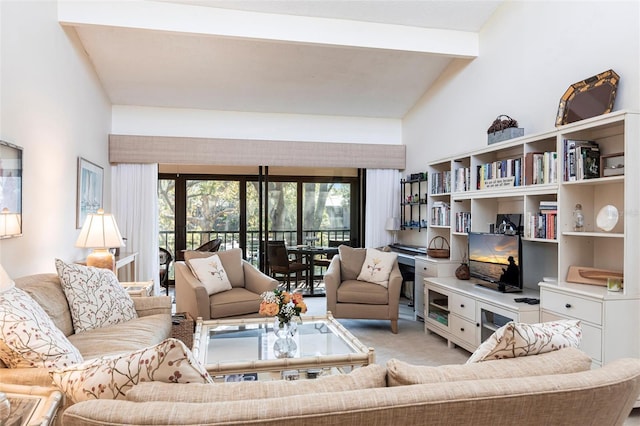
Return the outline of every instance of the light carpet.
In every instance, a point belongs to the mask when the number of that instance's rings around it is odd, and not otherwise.
[[[389,359],[396,358],[412,364],[434,366],[448,364],[463,364],[471,354],[462,348],[448,348],[446,340],[434,334],[425,333],[423,322],[414,320],[413,308],[409,307],[406,300],[402,300],[400,307],[400,317],[398,325],[398,334],[392,334],[389,320],[372,320],[338,319],[340,323],[365,345],[374,348],[377,364],[384,365]],[[326,297],[306,297],[305,301],[308,307],[307,315],[322,315],[326,313]]]

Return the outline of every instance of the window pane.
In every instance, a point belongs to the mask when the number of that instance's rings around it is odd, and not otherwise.
[[[171,179],[160,179],[158,182],[158,197],[159,219],[159,246],[168,250],[175,260],[175,180]]]
[[[246,239],[246,254],[247,260],[255,266],[259,266],[259,252],[260,248],[259,233],[259,210],[258,187],[259,183],[256,181],[247,181],[246,186],[246,221],[247,225]]]
[[[239,213],[240,209],[239,202],[239,182],[235,181],[203,180],[187,180],[186,185],[187,200],[186,207],[186,223],[187,237],[186,246],[187,250],[197,248],[207,242],[219,237],[223,242],[220,250],[228,249],[239,246]]]
[[[328,245],[330,241],[348,241],[350,237],[350,211],[351,185],[347,183],[305,183],[303,194],[303,230],[305,239],[318,245]]]
[[[297,244],[297,184],[294,182],[269,182],[268,202],[269,232],[269,240],[285,240],[286,244],[293,245]]]

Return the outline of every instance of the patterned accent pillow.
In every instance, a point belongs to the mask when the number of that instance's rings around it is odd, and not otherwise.
[[[206,371],[193,356],[190,350],[180,340],[169,338],[156,345],[126,354],[107,356],[87,361],[67,368],[54,370],[50,374],[55,385],[75,403],[82,401],[96,399],[125,399],[127,391],[139,383],[157,381],[169,383],[214,383]]]
[[[70,308],[75,333],[122,323],[138,317],[133,302],[130,296],[118,281],[115,275],[111,270],[74,264],[68,264],[56,258],[56,267],[59,278]]]
[[[214,254],[206,258],[194,258],[190,260],[190,265],[198,279],[202,282],[208,293],[210,295],[231,289],[232,287],[228,277],[218,255]]]
[[[67,366],[83,361],[81,354],[69,341],[62,331],[58,329],[40,305],[25,292],[18,288],[13,288],[3,292],[0,298],[0,322],[1,326],[0,347],[0,358],[9,368],[58,368]]]
[[[368,248],[362,268],[356,280],[370,282],[381,285],[384,287],[388,287],[389,276],[397,258],[397,253],[391,252],[384,252],[376,249]]]
[[[559,320],[544,323],[532,324],[519,323],[511,321],[500,328],[478,347],[466,363],[473,363],[488,360],[519,357],[549,352],[568,347],[578,348],[582,334],[579,320]]]

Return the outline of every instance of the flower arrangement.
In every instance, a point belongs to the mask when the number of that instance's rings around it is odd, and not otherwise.
[[[292,293],[276,289],[275,290],[262,293],[261,296],[263,300],[260,305],[259,314],[266,316],[273,316],[278,318],[281,325],[288,324],[294,316],[300,317],[300,313],[307,313],[307,307],[303,299],[302,293]]]

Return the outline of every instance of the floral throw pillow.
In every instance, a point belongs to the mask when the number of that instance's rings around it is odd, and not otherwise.
[[[498,359],[519,357],[543,353],[570,347],[578,348],[582,334],[579,320],[559,320],[544,323],[532,324],[519,323],[511,321],[500,328],[484,342],[480,345],[467,361],[469,363]]]
[[[57,328],[53,322],[40,305],[21,289],[15,287],[1,293],[0,299],[0,358],[9,368],[59,368],[84,361],[77,348],[73,346],[61,330]]]
[[[131,388],[140,383],[156,381],[170,383],[214,383],[206,371],[193,356],[190,350],[180,340],[169,338],[154,346],[135,351],[130,353],[112,356],[107,356],[87,361],[67,368],[59,369],[50,372],[54,384],[75,403],[82,401],[96,399],[125,399],[126,394]]]
[[[56,258],[56,267],[59,278],[70,308],[75,333],[117,324],[137,318],[137,314],[133,301],[130,296],[118,281],[115,275],[111,270],[74,264],[68,264]]]
[[[389,276],[397,258],[397,253],[385,252],[375,249],[368,248],[366,254],[365,260],[359,275],[358,275],[357,280],[370,282],[381,285],[384,287],[388,287]]]
[[[195,274],[205,287],[209,295],[232,289],[232,286],[218,255],[215,254],[205,258],[194,258],[190,260],[190,265]]]

